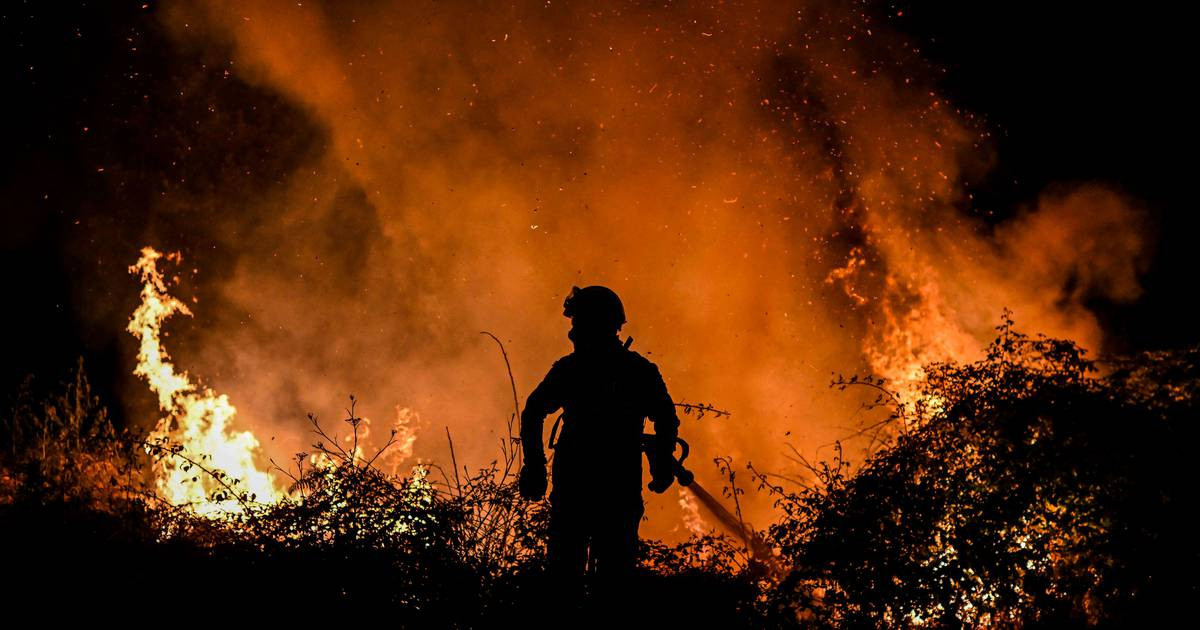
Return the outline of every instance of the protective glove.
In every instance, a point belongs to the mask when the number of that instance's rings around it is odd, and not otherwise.
[[[526,463],[521,469],[519,475],[518,486],[521,496],[527,500],[536,501],[543,499],[547,488],[547,478],[546,465]]]
[[[662,450],[650,458],[650,470],[652,479],[646,487],[653,492],[660,494],[664,492],[671,486],[675,479],[675,468],[677,463],[670,451]]]
[[[653,476],[651,481],[647,485],[648,489],[656,493],[661,494],[669,488],[675,480],[674,475],[667,476]]]

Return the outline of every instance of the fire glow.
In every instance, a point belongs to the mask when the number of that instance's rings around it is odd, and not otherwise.
[[[237,212],[216,210],[187,225],[228,258],[213,281],[215,324],[195,331],[193,369],[225,379],[216,385],[241,405],[246,429],[278,435],[285,452],[308,449],[296,420],[309,410],[327,410],[352,391],[384,409],[399,403],[459,436],[459,458],[475,465],[492,459],[510,394],[502,370],[477,340],[479,330],[495,330],[510,348],[517,387],[523,395],[568,348],[558,305],[572,284],[606,284],[626,300],[635,350],[652,355],[677,399],[704,398],[734,411],[731,421],[687,423],[682,431],[697,452],[791,473],[783,441],[818,459],[821,448],[855,431],[860,400],[828,392],[831,374],[871,373],[912,399],[926,362],[976,360],[1006,306],[1023,327],[1101,350],[1106,340],[1088,299],[1135,300],[1146,243],[1136,209],[1120,194],[1089,184],[1051,191],[992,226],[972,204],[970,187],[992,159],[987,128],[945,99],[915,47],[876,16],[819,1],[654,7],[635,4],[584,9],[524,1],[502,11],[479,5],[452,5],[419,17],[401,5],[180,3],[164,9],[164,23],[181,48],[212,55],[211,71],[248,89],[210,95],[220,120],[241,119],[251,111],[272,112],[231,136],[268,150],[222,177],[220,194],[238,198]],[[660,500],[646,533],[665,537],[691,508]],[[430,462],[450,459],[440,431],[411,435],[412,454]],[[162,202],[182,222],[195,215],[174,207],[222,208],[211,189]],[[750,518],[767,523],[772,507],[747,499]],[[708,488],[721,487],[711,465],[695,471]],[[167,379],[156,392],[170,404],[176,382]],[[240,180],[240,173],[273,170],[278,177]]]
[[[138,363],[133,373],[143,378],[156,395],[163,414],[149,438],[149,442],[180,447],[179,453],[158,458],[154,469],[156,489],[161,497],[173,505],[191,506],[198,514],[211,516],[242,512],[245,504],[234,494],[244,494],[247,501],[272,504],[285,496],[270,473],[259,467],[257,460],[261,459],[259,441],[251,431],[236,431],[234,421],[237,411],[226,396],[195,384],[187,372],[177,371],[161,341],[163,323],[176,313],[192,315],[186,305],[168,293],[166,282],[157,265],[163,255],[148,246],[130,272],[139,276],[142,283],[141,304],[133,314],[127,330],[139,340]]]

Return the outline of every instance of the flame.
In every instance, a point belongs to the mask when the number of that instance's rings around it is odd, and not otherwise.
[[[1149,247],[1136,202],[1091,184],[1048,191],[1014,217],[1003,207],[987,222],[971,196],[994,159],[990,131],[981,119],[949,102],[914,44],[872,12],[813,0],[588,9],[524,0],[496,12],[481,4],[451,4],[415,20],[401,4],[172,2],[163,23],[182,48],[229,60],[226,78],[237,90],[193,90],[226,111],[274,111],[279,115],[251,119],[234,134],[273,157],[233,163],[244,173],[191,200],[213,212],[185,212],[188,230],[219,244],[231,271],[215,287],[228,307],[273,327],[223,326],[197,332],[197,342],[235,347],[234,353],[202,355],[197,369],[233,363],[244,376],[228,392],[257,415],[323,407],[352,389],[376,404],[400,400],[464,436],[457,456],[470,466],[489,461],[512,393],[502,370],[478,345],[477,330],[500,330],[512,352],[514,385],[525,393],[569,347],[560,307],[564,291],[579,283],[611,285],[624,299],[635,348],[655,359],[675,396],[699,396],[736,411],[733,421],[688,423],[683,432],[698,453],[728,454],[771,470],[792,471],[779,442],[793,439],[812,458],[857,420],[861,398],[828,392],[828,374],[870,372],[910,398],[918,395],[924,362],[976,359],[1006,306],[1022,327],[1104,350],[1105,335],[1089,303],[1135,299],[1140,265]],[[226,145],[191,162],[201,178],[227,159]],[[440,440],[417,440],[416,455],[427,461],[450,455]],[[770,502],[749,497],[743,509],[754,520],[769,519]],[[650,519],[647,535],[667,535],[673,519]],[[652,498],[676,515],[684,508],[670,498]],[[226,137],[225,117],[216,117],[212,137]],[[702,482],[720,483],[710,466],[700,468]],[[225,198],[239,199],[237,212],[219,211]]]
[[[879,301],[877,324],[865,340],[863,351],[874,373],[886,379],[887,387],[898,395],[901,404],[910,405],[920,402],[931,410],[941,407],[943,401],[921,391],[926,374],[925,366],[931,363],[949,361],[969,361],[979,358],[981,343],[958,325],[937,284],[929,281],[903,280],[890,274],[885,280],[884,298]]]
[[[710,531],[700,512],[700,507],[696,498],[681,485],[678,489],[678,501],[683,517],[683,524],[692,535],[697,536],[702,536]]]
[[[414,446],[418,435],[418,428],[421,423],[420,416],[416,411],[400,405],[394,405],[395,414],[392,426],[392,432],[393,444],[382,454],[377,463],[379,468],[395,476],[402,476],[402,463],[412,458]],[[409,471],[413,476],[417,473]]]
[[[350,464],[361,466],[369,465],[394,477],[415,476],[422,465],[404,466],[412,457],[419,430],[423,425],[420,415],[412,409],[397,404],[394,408],[394,417],[390,429],[390,434],[382,445],[373,439],[373,422],[371,417],[354,415],[353,408],[348,410],[353,428],[351,432],[337,439]],[[300,460],[307,458],[308,463],[317,468],[330,468],[340,465],[327,451],[319,449],[315,452],[301,454]]]
[[[284,497],[272,476],[255,463],[260,443],[251,431],[233,431],[233,421],[237,411],[226,395],[195,385],[186,372],[177,371],[161,341],[163,323],[175,313],[192,314],[186,305],[168,293],[166,281],[156,265],[164,255],[150,247],[144,247],[137,263],[129,267],[129,272],[139,276],[142,282],[141,303],[134,312],[127,329],[140,343],[134,374],[144,379],[157,397],[163,414],[150,436],[150,442],[180,448],[177,453],[159,458],[154,469],[156,490],[170,504],[191,506],[198,514],[212,516],[242,513],[247,502],[275,503]],[[176,252],[164,257],[178,264],[180,258]]]

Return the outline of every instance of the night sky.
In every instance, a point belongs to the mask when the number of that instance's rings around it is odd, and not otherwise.
[[[193,229],[195,218],[142,212],[157,197],[181,195],[236,205],[238,191],[269,186],[300,164],[322,130],[269,90],[226,79],[227,58],[170,40],[156,17],[156,2],[28,3],[7,3],[0,11],[7,106],[0,235],[8,335],[0,385],[6,395],[28,374],[54,382],[82,355],[102,394],[114,396],[133,347],[122,328],[137,298],[124,270],[147,233],[185,240],[207,279],[222,277],[221,257],[204,258],[217,240]],[[974,200],[965,210],[992,221],[1002,220],[1050,186],[1074,182],[1101,182],[1133,196],[1148,216],[1157,239],[1141,299],[1132,305],[1092,304],[1119,348],[1130,351],[1200,343],[1191,307],[1196,222],[1192,200],[1195,127],[1187,78],[1194,75],[1184,19],[1172,3],[1140,3],[1120,6],[1081,2],[1021,2],[952,2],[874,3],[867,7],[915,43],[938,75],[939,88],[956,106],[981,117],[995,147],[995,164],[985,177],[968,185]],[[241,109],[215,111],[208,106],[214,98],[245,103]],[[278,140],[268,147],[254,141],[265,129]],[[106,273],[117,280],[109,286],[89,280]],[[183,212],[203,213],[205,208],[193,206]]]

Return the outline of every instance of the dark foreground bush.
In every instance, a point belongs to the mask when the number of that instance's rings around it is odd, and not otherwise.
[[[619,606],[588,581],[569,591],[544,574],[546,504],[519,500],[515,482],[516,443],[505,445],[499,461],[472,474],[418,466],[408,478],[387,475],[374,465],[377,457],[344,447],[312,418],[320,464],[303,453],[293,462],[291,498],[272,505],[261,505],[233,479],[203,465],[204,458],[163,441],[148,441],[113,429],[80,370],[61,395],[37,406],[21,395],[6,419],[5,455],[0,460],[0,532],[9,584],[3,591],[4,602],[24,611],[71,611],[115,619],[175,620],[181,624],[194,617],[243,623],[296,617],[387,620],[388,625],[413,628],[584,625],[615,619],[636,625],[715,622],[728,627],[750,627],[756,591],[738,574],[738,561],[725,538],[710,536],[676,548],[646,544],[646,571],[635,581],[622,585]],[[158,459],[180,457],[198,474],[219,478],[212,496],[242,510],[221,518],[202,517],[186,506],[169,506],[155,495],[147,473]],[[347,422],[356,436],[359,426],[352,407]]]
[[[772,617],[789,621],[799,614],[819,623],[855,627],[921,625],[939,627],[1177,625],[1200,590],[1196,570],[1200,549],[1191,514],[1198,497],[1193,466],[1197,432],[1196,404],[1200,378],[1196,352],[1160,353],[1103,365],[1088,361],[1072,342],[1022,336],[1006,321],[984,360],[970,365],[929,365],[922,404],[894,409],[899,436],[851,475],[842,460],[818,467],[821,484],[797,493],[769,485],[785,515],[770,531],[787,565],[787,575],[767,596]]]
[[[679,546],[645,543],[642,578],[624,586],[617,604],[586,584],[583,599],[564,599],[562,586],[544,576],[545,505],[518,500],[512,478],[514,449],[508,444],[497,463],[471,476],[425,468],[404,479],[383,474],[361,453],[341,451],[336,440],[322,440],[323,464],[291,471],[293,499],[261,507],[244,494],[242,515],[214,520],[159,501],[144,477],[157,457],[187,456],[166,444],[148,444],[111,426],[80,371],[59,396],[37,406],[23,396],[4,418],[0,460],[0,540],[4,540],[9,604],[131,618],[118,611],[168,615],[179,621],[281,619],[301,616],[380,620],[399,627],[584,626],[609,623],[706,627],[928,627],[1176,625],[1199,589],[1194,567],[1200,558],[1190,514],[1197,498],[1190,456],[1196,437],[1195,403],[1200,386],[1196,352],[1158,353],[1100,365],[1087,360],[1071,342],[1024,337],[1006,321],[984,360],[971,365],[930,365],[921,405],[893,404],[895,437],[855,470],[839,458],[815,466],[818,483],[797,492],[763,481],[762,490],[775,494],[781,513],[753,557],[731,538],[696,538]]]

